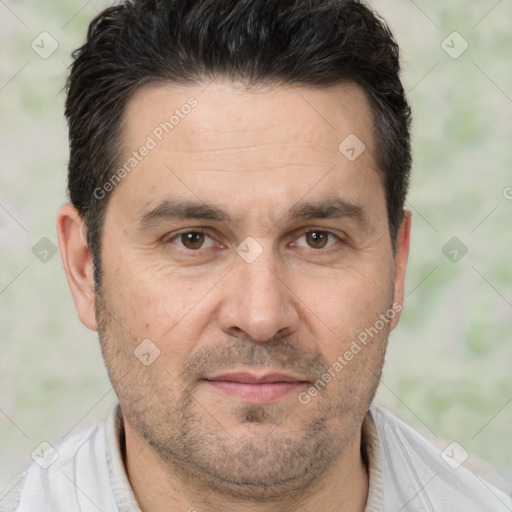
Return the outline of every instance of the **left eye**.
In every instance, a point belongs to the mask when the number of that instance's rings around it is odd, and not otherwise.
[[[200,231],[187,231],[189,232],[184,232],[177,235],[171,240],[178,241],[180,246],[190,250],[198,250],[203,248],[207,248],[212,246],[214,242],[213,238],[204,232]],[[204,244],[206,239],[210,239],[210,245],[205,247]]]
[[[323,249],[330,246],[334,245],[339,237],[330,232],[319,230],[312,230],[304,232],[298,239],[299,240],[304,237],[308,246],[314,249]],[[334,241],[328,245],[329,238]],[[305,246],[297,243],[295,245],[303,247]]]

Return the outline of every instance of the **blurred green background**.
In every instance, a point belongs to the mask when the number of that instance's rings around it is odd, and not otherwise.
[[[392,335],[379,400],[445,444],[454,439],[472,453],[496,466],[508,481],[512,481],[512,151],[512,2],[491,0],[431,2],[424,0],[377,0],[370,3],[388,21],[402,49],[403,78],[414,113],[414,170],[409,202],[414,221],[404,314],[398,328]],[[77,318],[58,254],[53,255],[56,210],[66,199],[67,131],[63,114],[63,88],[72,50],[83,42],[88,23],[109,1],[55,0],[51,2],[3,0],[0,4],[1,71],[0,82],[1,117],[0,226],[1,261],[0,273],[0,487],[31,461],[30,454],[42,440],[57,444],[61,438],[102,418],[116,399],[106,376],[95,333],[84,328]]]

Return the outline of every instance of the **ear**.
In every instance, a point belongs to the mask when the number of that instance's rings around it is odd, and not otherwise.
[[[59,209],[57,217],[57,233],[61,257],[68,282],[80,320],[87,327],[92,330],[97,330],[97,325],[95,311],[95,288],[92,258],[88,248],[85,236],[85,226],[81,217],[76,209],[70,204],[65,204]]]
[[[399,320],[404,298],[404,287],[406,270],[410,245],[410,237],[412,213],[409,209],[404,209],[404,216],[396,237],[396,250],[394,260],[394,293],[393,304],[394,310],[399,304],[399,310],[395,316],[391,321],[391,329],[395,328]]]

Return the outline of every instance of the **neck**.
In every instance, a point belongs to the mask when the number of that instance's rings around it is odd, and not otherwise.
[[[165,512],[176,509],[192,512],[237,512],[241,509],[253,512],[284,512],[300,510],[321,510],[325,512],[344,510],[363,512],[365,507],[368,493],[368,472],[361,454],[361,428],[356,434],[333,464],[315,481],[307,488],[294,495],[287,494],[265,501],[251,501],[209,490],[207,486],[181,468],[171,467],[163,462],[129,424],[125,421],[126,447],[126,468],[129,480],[142,512]]]

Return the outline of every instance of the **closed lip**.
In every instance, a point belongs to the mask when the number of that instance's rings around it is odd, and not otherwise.
[[[267,372],[263,373],[258,373],[243,371],[238,371],[236,372],[228,372],[205,378],[204,380],[211,381],[237,382],[242,383],[262,384],[271,383],[279,383],[283,382],[292,383],[299,383],[310,382],[309,380],[286,373],[278,371]]]

